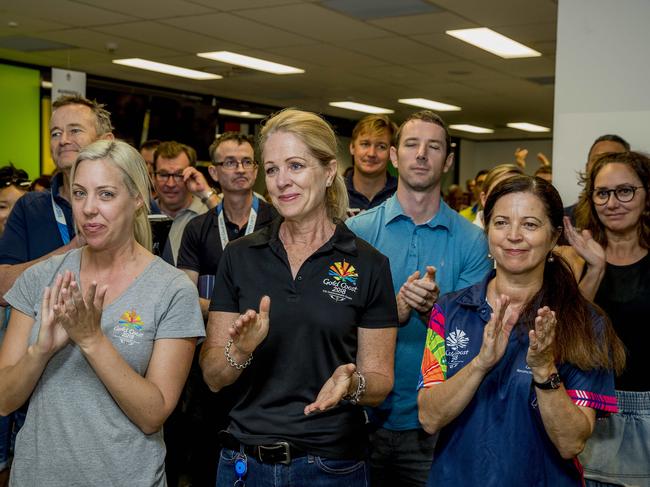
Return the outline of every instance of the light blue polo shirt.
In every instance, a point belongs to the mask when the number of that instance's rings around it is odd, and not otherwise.
[[[405,214],[395,194],[381,205],[364,212],[346,221],[347,226],[357,235],[368,242],[389,258],[395,292],[397,292],[410,275],[417,269],[423,275],[428,264],[437,268],[436,279],[442,294],[465,288],[482,280],[492,268],[492,262],[487,258],[488,250],[486,238],[481,230],[441,201],[439,211],[429,222],[417,225]],[[394,388],[382,405],[372,410],[372,420],[385,429],[400,431],[420,428],[417,411],[417,388],[423,349],[427,331],[426,324],[413,312],[407,324],[399,329],[396,348]]]

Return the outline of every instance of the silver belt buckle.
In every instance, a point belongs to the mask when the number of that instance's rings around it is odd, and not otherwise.
[[[262,445],[258,446],[260,453],[260,461],[262,461],[262,457],[261,453],[263,450],[270,451],[277,450],[278,447],[282,447],[284,449],[285,459],[276,463],[288,465],[291,463],[291,457],[290,446],[288,442],[282,441],[276,443],[272,445]]]

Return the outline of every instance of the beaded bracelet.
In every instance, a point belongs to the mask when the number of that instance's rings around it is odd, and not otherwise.
[[[249,366],[253,358],[253,354],[251,353],[247,360],[242,364],[237,363],[230,354],[231,347],[233,344],[233,340],[231,337],[228,341],[225,347],[224,352],[227,361],[230,366],[235,368],[238,370],[242,370]]]

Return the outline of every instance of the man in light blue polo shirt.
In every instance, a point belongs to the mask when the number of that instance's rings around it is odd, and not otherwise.
[[[393,390],[384,403],[371,411],[371,420],[378,429],[371,437],[372,486],[391,485],[413,486],[425,484],[431,464],[435,439],[421,429],[417,412],[417,386],[426,332],[426,322],[438,292],[446,293],[467,287],[481,280],[491,269],[486,239],[480,230],[441,201],[441,175],[450,169],[453,163],[449,135],[444,121],[432,111],[421,111],[410,115],[395,134],[395,146],[391,147],[391,160],[399,172],[397,193],[381,205],[346,221],[350,229],[389,257],[394,287],[400,290],[397,297],[400,319],[404,322],[398,333],[395,361],[395,378]],[[431,284],[435,276],[437,286]]]

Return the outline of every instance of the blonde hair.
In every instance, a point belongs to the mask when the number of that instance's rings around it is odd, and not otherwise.
[[[311,155],[317,159],[323,168],[327,167],[331,161],[336,159],[337,139],[331,125],[318,115],[313,113],[290,108],[282,110],[273,115],[264,123],[260,134],[259,144],[263,156],[266,143],[271,135],[277,132],[290,133],[299,138],[307,147]],[[347,190],[343,178],[337,173],[331,185],[326,188],[326,195],[325,202],[328,217],[333,221],[344,221],[349,202]]]
[[[519,175],[524,175],[523,170],[518,166],[514,164],[506,163],[504,164],[500,164],[494,167],[488,171],[482,185],[481,189],[487,196],[490,191],[495,184],[495,182],[502,178],[505,175],[510,173],[512,176]]]
[[[99,140],[87,146],[81,150],[72,168],[71,179],[74,183],[75,174],[79,165],[83,161],[107,160],[113,163],[121,172],[124,183],[130,195],[135,198],[140,197],[143,203],[136,212],[133,225],[134,235],[137,242],[148,250],[152,250],[152,236],[151,227],[147,216],[150,209],[150,182],[145,161],[136,149],[123,141],[115,140]]]

